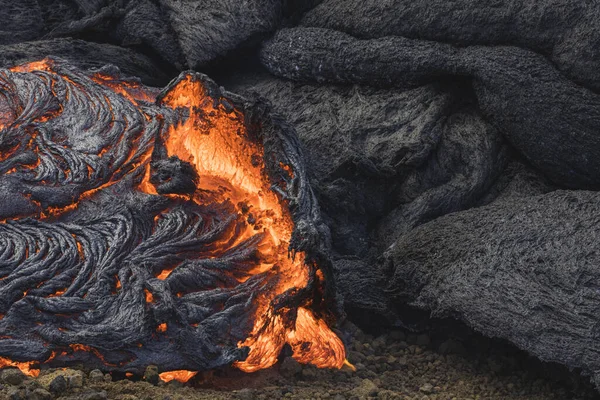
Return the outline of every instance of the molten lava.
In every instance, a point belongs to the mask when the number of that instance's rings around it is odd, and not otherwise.
[[[202,360],[176,355],[162,369],[177,369],[160,375],[164,379],[186,381],[195,375],[186,365],[215,366],[230,362],[247,373],[272,366],[287,343],[297,361],[325,368],[341,368],[345,362],[345,348],[326,322],[328,314],[314,299],[322,300],[323,274],[309,254],[292,248],[295,226],[291,204],[300,202],[290,192],[308,186],[298,184],[298,172],[291,164],[298,156],[269,168],[264,142],[239,101],[228,99],[204,75],[184,73],[161,92],[103,70],[85,75],[63,67],[49,59],[16,67],[0,75],[5,82],[0,109],[0,175],[0,184],[13,185],[20,178],[29,188],[10,210],[3,212],[6,240],[0,231],[0,291],[32,284],[33,288],[0,300],[0,311],[8,316],[0,321],[0,332],[15,325],[18,309],[42,310],[41,326],[30,339],[44,342],[36,359],[23,363],[9,361],[0,339],[0,366],[16,366],[30,374],[36,361],[63,365],[84,351],[95,356],[105,367],[140,369],[152,361],[152,351],[163,351],[169,356],[175,331],[179,340],[207,340],[196,344]],[[15,230],[27,232],[25,216],[35,216],[49,236],[58,228],[56,251],[45,250],[43,234],[27,240],[38,244],[24,246],[18,260],[6,252],[22,249],[11,244]],[[50,266],[49,255],[67,257],[72,270],[41,273],[24,283],[19,271],[34,260]],[[85,108],[88,101],[107,114],[79,125],[80,135],[99,135],[80,141],[65,125],[75,120],[71,108]],[[115,208],[115,215],[87,223],[86,217],[111,194],[125,193],[126,208]],[[13,92],[25,80],[27,90],[40,86],[29,106]],[[118,307],[131,307],[126,318],[138,318],[140,329],[118,315]],[[97,326],[98,334],[76,333],[84,327]],[[62,301],[69,302],[69,313],[57,313]],[[44,100],[46,111],[37,113],[35,101]],[[136,210],[145,201],[151,211]],[[226,349],[232,339],[238,350]],[[62,196],[64,186],[71,185],[67,196]],[[92,129],[99,120],[106,126]]]

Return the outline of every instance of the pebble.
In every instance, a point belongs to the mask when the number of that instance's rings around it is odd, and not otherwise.
[[[280,371],[281,375],[287,378],[291,378],[301,373],[303,369],[301,364],[291,357],[287,357],[282,362],[280,367]]]
[[[241,400],[254,400],[255,398],[255,394],[253,390],[249,389],[245,388],[247,389],[243,389],[237,392],[236,397]]]
[[[148,365],[145,370],[144,377],[143,377],[145,381],[154,385],[158,384],[158,383],[160,379],[158,369],[158,367],[154,365]]]
[[[73,373],[68,374],[66,377],[69,389],[70,388],[82,388],[83,386],[83,373],[80,371],[69,370]]]
[[[55,394],[60,394],[64,393],[67,389],[68,385],[67,381],[63,375],[58,375],[50,382],[49,387],[49,391]]]
[[[20,385],[27,377],[18,369],[13,368],[3,369],[1,376],[1,380],[5,383],[16,386]]]
[[[430,343],[430,339],[429,335],[426,334],[422,334],[418,336],[416,340],[416,344],[420,346],[428,346]]]
[[[373,396],[377,395],[379,389],[375,383],[369,379],[363,379],[360,385],[349,392],[350,395],[356,396],[360,399],[364,399]]]
[[[433,385],[429,384],[431,383],[427,383],[423,385],[422,385],[419,390],[424,393],[427,394],[429,394],[433,393]]]
[[[90,382],[95,383],[100,383],[104,382],[104,375],[101,370],[96,369],[94,370],[92,370],[89,374],[89,378]]]
[[[24,390],[20,390],[16,388],[11,388],[13,389],[9,390],[8,397],[9,400],[25,400],[25,395]]]
[[[99,392],[95,392],[87,393],[81,396],[81,400],[106,400],[108,399],[108,395],[106,391],[101,391]]]
[[[50,400],[53,398],[52,394],[48,391],[44,389],[40,388],[36,389],[27,396],[27,400]]]

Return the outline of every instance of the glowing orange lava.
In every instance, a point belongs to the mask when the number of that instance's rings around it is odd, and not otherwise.
[[[234,204],[247,204],[256,223],[246,225],[246,230],[239,235],[237,244],[260,232],[264,235],[259,247],[261,263],[250,274],[266,272],[277,276],[276,287],[257,296],[258,306],[253,330],[248,338],[238,345],[250,347],[250,353],[245,361],[238,362],[234,365],[243,371],[251,372],[272,366],[276,361],[283,346],[288,342],[294,351],[293,357],[300,362],[313,364],[319,367],[342,368],[345,358],[345,350],[341,341],[330,329],[325,322],[316,318],[311,311],[300,307],[294,326],[285,326],[282,317],[276,314],[271,304],[272,300],[289,290],[307,287],[309,277],[309,268],[304,262],[304,253],[299,253],[291,259],[288,250],[294,226],[291,216],[286,206],[270,188],[271,184],[264,170],[263,149],[248,138],[242,115],[237,111],[226,110],[222,105],[215,108],[214,100],[206,93],[201,82],[188,75],[161,100],[162,104],[174,108],[182,107],[190,110],[189,119],[171,128],[165,143],[168,153],[193,164],[200,177],[199,189],[221,194],[222,200],[229,200]],[[202,199],[195,195],[194,200],[201,203]],[[209,115],[210,122],[203,120]]]
[[[159,374],[160,379],[167,382],[174,380],[184,383],[188,381],[195,376],[198,372],[183,370],[177,370],[175,371],[170,371]]]
[[[292,348],[294,359],[301,363],[309,363],[322,368],[341,368],[346,362],[344,345],[323,319],[315,315],[308,304],[295,310],[274,307],[274,300],[285,293],[307,288],[311,276],[323,280],[322,272],[305,262],[305,253],[299,252],[291,256],[289,247],[294,229],[294,222],[286,204],[271,188],[272,183],[265,171],[263,148],[248,136],[242,112],[222,106],[207,93],[203,83],[192,74],[188,74],[163,97],[158,100],[159,105],[187,111],[178,123],[170,127],[163,140],[168,156],[175,156],[192,164],[200,178],[196,193],[189,198],[200,205],[207,201],[229,202],[236,207],[240,220],[247,221],[241,231],[237,231],[235,241],[226,246],[234,246],[258,235],[260,240],[256,257],[257,263],[246,275],[237,278],[241,284],[255,274],[266,274],[274,285],[256,294],[254,300],[256,307],[253,327],[247,338],[236,345],[250,349],[247,359],[233,364],[246,373],[274,366],[286,342]],[[92,80],[123,96],[137,105],[143,102],[154,102],[158,92],[133,82],[124,82],[103,74],[91,75]],[[146,173],[137,189],[150,194],[156,194],[155,186],[150,183],[150,154],[146,154],[141,165],[146,167]],[[175,380],[186,382],[197,374],[191,371],[171,371],[160,374],[160,378],[165,381]],[[14,67],[13,71],[24,72],[40,70],[51,71],[51,64],[46,60]],[[0,357],[0,367],[14,366],[31,375],[35,374],[31,363],[17,363]],[[46,209],[46,215],[56,215],[77,207],[76,203],[61,209]],[[92,352],[102,358],[96,349],[80,345],[71,345],[72,350]],[[174,268],[169,268],[156,275],[157,279],[166,279]],[[112,183],[85,192],[80,198],[88,197]],[[156,300],[146,289],[144,295],[146,302],[151,303]],[[157,332],[167,332],[167,325],[163,323],[157,327]],[[280,165],[293,178],[294,171],[289,166]],[[117,291],[122,283],[115,277]],[[61,290],[52,295],[57,296],[65,292]]]
[[[6,358],[0,357],[0,369],[8,367],[15,367],[19,369],[23,373],[28,376],[37,377],[40,371],[36,365],[38,363],[30,362],[15,362]]]

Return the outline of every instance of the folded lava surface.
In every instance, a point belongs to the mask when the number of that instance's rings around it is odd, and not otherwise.
[[[105,370],[140,373],[152,363],[164,371],[198,371],[232,364],[247,373],[272,366],[287,343],[298,361],[322,367],[341,367],[345,359],[344,345],[329,327],[336,311],[327,250],[327,234],[306,177],[296,133],[259,98],[249,99],[224,91],[205,75],[186,71],[162,90],[143,86],[136,80],[123,77],[114,66],[85,72],[58,59],[47,59],[0,71],[0,366],[16,366],[33,375],[42,366],[84,365]]]

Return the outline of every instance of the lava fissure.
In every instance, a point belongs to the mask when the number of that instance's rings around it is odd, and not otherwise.
[[[0,366],[16,366],[31,374],[39,365],[64,366],[80,363],[107,370],[141,373],[148,364],[158,365],[166,379],[193,377],[193,372],[232,364],[246,372],[273,366],[286,342],[299,362],[340,369],[345,359],[344,345],[328,326],[336,312],[327,249],[327,235],[305,173],[295,132],[260,99],[250,100],[224,91],[204,75],[186,71],[161,91],[120,76],[113,67],[89,72],[76,70],[60,60],[48,59],[0,71],[0,296]]]

